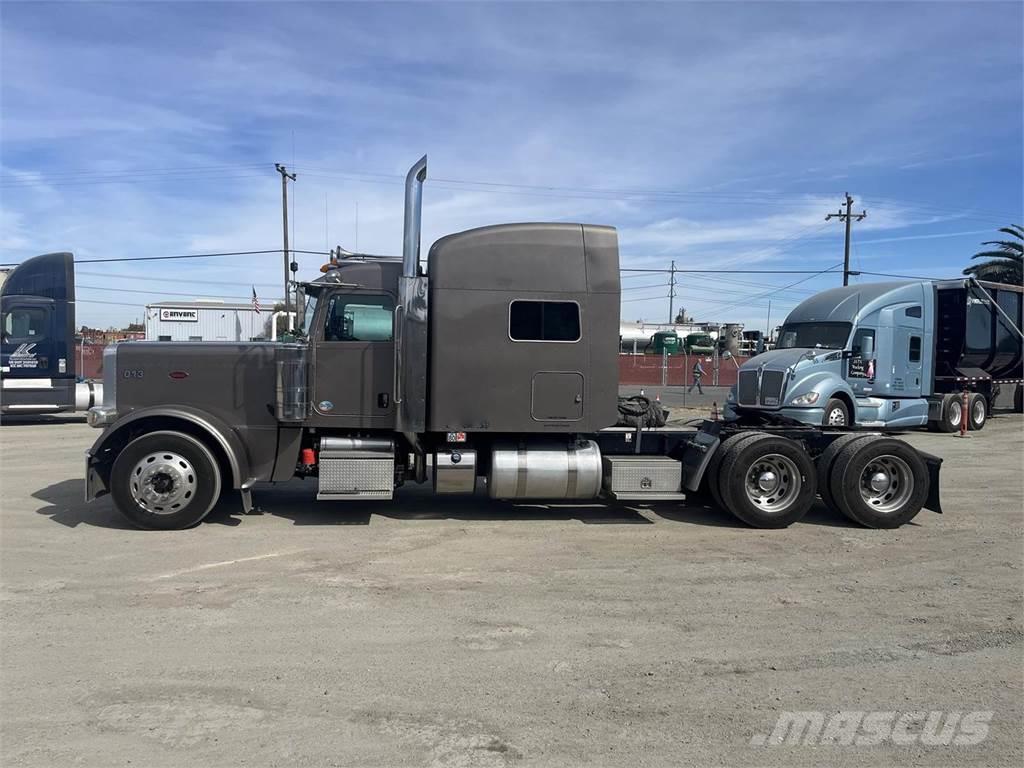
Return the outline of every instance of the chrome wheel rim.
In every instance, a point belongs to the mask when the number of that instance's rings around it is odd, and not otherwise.
[[[155,514],[173,514],[185,509],[194,499],[197,488],[197,474],[189,461],[179,454],[167,451],[149,453],[136,463],[130,475],[129,486],[131,495],[136,504],[146,511]]]
[[[884,455],[872,459],[862,471],[859,484],[861,498],[868,507],[882,514],[887,514],[901,511],[914,491],[914,481],[913,474],[908,464],[901,458],[891,455]]]
[[[951,402],[949,412],[949,421],[952,426],[959,426],[962,414],[962,406],[958,399]]]
[[[840,408],[833,408],[828,415],[828,426],[846,426],[846,416],[844,411]]]
[[[973,413],[972,416],[973,422],[977,424],[984,422],[986,413],[985,402],[979,397],[975,402],[972,409]]]
[[[748,470],[744,484],[747,497],[750,502],[767,514],[779,514],[785,512],[795,503],[802,487],[802,477],[795,463],[787,457],[779,454],[769,454],[757,459]]]

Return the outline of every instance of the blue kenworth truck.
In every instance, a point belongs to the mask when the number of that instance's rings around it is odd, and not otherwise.
[[[751,359],[740,368],[737,382],[728,395],[725,415],[728,420],[755,413],[773,413],[806,424],[835,427],[902,428],[925,426],[938,431],[958,431],[965,417],[970,429],[981,430],[1002,387],[1014,387],[1014,406],[1019,413],[1022,406],[1022,287],[967,279],[889,282],[833,288],[806,299],[789,314],[780,330],[775,349]],[[962,404],[967,391],[967,413]]]

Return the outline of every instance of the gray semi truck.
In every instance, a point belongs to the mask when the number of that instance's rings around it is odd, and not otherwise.
[[[742,365],[724,410],[727,419],[769,412],[807,424],[892,429],[923,426],[946,432],[958,431],[964,418],[971,430],[982,430],[1001,387],[1012,387],[1015,409],[1021,411],[1024,379],[1021,330],[1024,305],[1021,286],[986,283],[971,279],[934,281],[891,282],[834,288],[808,298],[791,312],[779,332],[776,348]],[[962,406],[967,391],[967,411]]]
[[[619,425],[617,362],[620,294],[617,232],[611,227],[562,223],[489,226],[443,237],[430,247],[424,271],[420,256],[421,195],[427,167],[424,156],[407,175],[403,257],[347,254],[324,265],[320,279],[298,285],[305,310],[296,341],[282,342],[122,343],[105,351],[104,403],[89,410],[89,423],[104,430],[86,454],[86,500],[110,493],[117,508],[137,526],[161,529],[188,527],[203,519],[226,490],[238,491],[243,511],[253,509],[253,485],[307,477],[316,483],[316,499],[357,503],[390,498],[401,484],[432,482],[436,494],[472,494],[482,487],[495,499],[583,500],[601,497],[625,503],[676,502],[697,496],[714,503],[755,527],[782,528],[804,516],[818,497],[864,526],[897,527],[926,507],[939,513],[939,459],[879,434],[850,434],[757,414],[732,424],[709,420],[698,427]]]

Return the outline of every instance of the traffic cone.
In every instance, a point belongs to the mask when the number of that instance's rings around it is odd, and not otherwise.
[[[716,400],[713,402],[711,414],[711,420],[716,421],[719,419],[719,414]]]

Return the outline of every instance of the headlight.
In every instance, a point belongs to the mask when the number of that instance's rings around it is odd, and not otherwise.
[[[812,391],[795,398],[791,401],[791,405],[798,406],[813,405],[819,398],[819,392]]]

